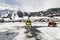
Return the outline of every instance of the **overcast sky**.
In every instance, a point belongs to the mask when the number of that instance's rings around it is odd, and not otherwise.
[[[38,11],[45,10],[49,8],[53,8],[60,7],[60,0],[0,0],[0,4],[4,3],[5,4],[11,5],[11,6],[15,5],[20,7],[26,11]]]

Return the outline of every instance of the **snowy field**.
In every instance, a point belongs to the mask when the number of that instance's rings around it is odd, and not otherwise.
[[[25,33],[23,33],[27,30],[24,28],[20,28],[25,26],[25,22],[11,22],[9,23],[0,23],[0,40],[35,40],[34,36],[33,38],[27,38]],[[41,40],[60,40],[60,26],[59,28],[60,23],[56,22],[59,23],[57,25],[59,26],[55,27],[40,27],[36,29],[42,32],[37,34],[40,36],[37,36],[41,38]],[[34,22],[33,21],[32,26],[38,26],[36,27],[41,26],[47,26],[48,24],[48,22]]]

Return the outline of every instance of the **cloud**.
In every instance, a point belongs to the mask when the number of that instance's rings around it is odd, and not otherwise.
[[[47,10],[49,8],[51,8],[60,7],[60,0],[0,0],[0,3],[5,3],[13,6],[14,5],[18,6],[24,10],[30,12],[30,11],[34,11]]]
[[[25,10],[26,8],[26,11],[37,11],[46,10],[50,8],[53,8],[60,7],[60,0],[22,0],[22,6]]]
[[[41,10],[42,6],[43,8],[44,1],[42,0],[23,0],[22,5],[24,9],[25,7],[26,11],[36,11]]]
[[[13,10],[20,10],[18,9],[19,7],[15,5],[14,6],[8,5],[10,4],[0,3],[0,10],[8,9]]]
[[[44,4],[43,8],[48,9],[49,8],[53,8],[60,7],[60,0],[46,0],[44,3]]]

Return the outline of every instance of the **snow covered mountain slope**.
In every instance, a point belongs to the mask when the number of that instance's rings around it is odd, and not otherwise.
[[[9,19],[10,20],[22,20],[23,15],[20,15],[24,13],[18,13],[19,10],[14,10],[6,9],[4,10],[0,10],[0,17],[4,19],[6,21],[8,17]],[[21,11],[20,10],[20,12],[21,12]]]
[[[5,18],[9,18],[13,20],[18,20],[23,19],[18,17],[18,13],[16,12],[21,11],[22,11],[24,10],[16,5],[12,5],[14,6],[2,3],[0,5],[0,17]]]

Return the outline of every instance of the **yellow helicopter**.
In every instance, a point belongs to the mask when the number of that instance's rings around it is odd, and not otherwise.
[[[26,24],[28,27],[31,26],[31,22],[29,18],[28,19],[26,22]]]
[[[27,31],[25,32],[28,33],[30,31],[32,26],[31,27],[31,22],[28,16],[28,21],[27,19],[25,24],[27,25],[25,27]]]
[[[30,31],[31,27],[31,22],[28,16],[28,19],[25,24],[26,24],[26,30],[29,31]]]

